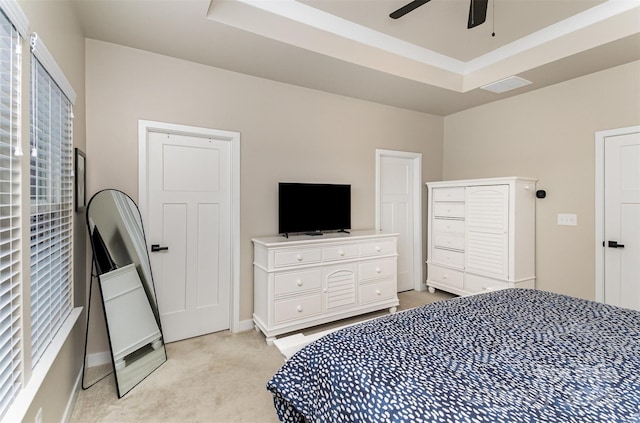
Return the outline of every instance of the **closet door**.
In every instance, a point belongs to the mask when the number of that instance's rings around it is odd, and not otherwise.
[[[509,274],[509,238],[508,234],[509,226],[509,185],[490,185],[486,186],[472,186],[466,188],[466,216],[465,271],[487,276],[507,279]]]

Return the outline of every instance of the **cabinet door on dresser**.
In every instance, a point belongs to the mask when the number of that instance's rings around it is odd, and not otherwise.
[[[501,278],[508,278],[509,274],[509,185],[488,185],[486,186],[471,186],[466,188],[466,229],[465,270],[480,274]]]
[[[356,271],[356,263],[350,263],[346,264],[340,264],[323,267],[324,287],[324,291],[327,311],[332,311],[347,307],[352,307],[357,304],[356,289],[357,282]]]

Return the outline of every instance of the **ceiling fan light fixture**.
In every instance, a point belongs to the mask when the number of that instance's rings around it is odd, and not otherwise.
[[[511,76],[501,80],[482,86],[479,88],[496,93],[502,93],[525,86],[531,84],[532,82],[520,77],[516,76]]]

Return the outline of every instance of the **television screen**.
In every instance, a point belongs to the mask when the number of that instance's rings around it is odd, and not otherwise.
[[[324,231],[334,231],[351,229],[351,186],[342,184],[285,183],[279,183],[279,233],[283,234],[294,233],[320,233]]]

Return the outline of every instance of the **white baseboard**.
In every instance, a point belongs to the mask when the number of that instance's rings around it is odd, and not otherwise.
[[[254,329],[254,323],[252,319],[248,319],[250,320],[244,320],[239,322],[236,332],[239,332],[246,331]]]
[[[82,379],[83,373],[81,368],[76,380],[75,385],[71,395],[67,403],[63,417],[61,421],[65,423],[69,422],[73,411],[79,390],[82,389]]]
[[[112,360],[110,351],[101,352],[90,354],[88,354],[86,358],[85,363],[86,368],[88,368],[110,363]]]

